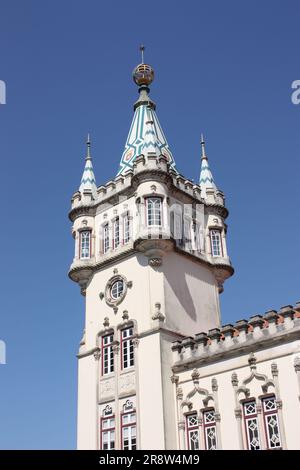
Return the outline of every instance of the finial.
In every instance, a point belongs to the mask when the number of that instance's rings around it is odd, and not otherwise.
[[[202,154],[201,158],[203,159],[207,159],[206,153],[205,150],[205,143],[203,134],[201,132],[201,148]]]
[[[144,56],[145,46],[140,44],[140,48],[142,61],[139,65],[137,65],[133,71],[133,79],[136,84],[140,87],[144,85],[148,86],[149,85],[151,84],[154,79],[154,72],[153,68],[149,65],[144,63]]]
[[[91,147],[90,135],[88,132],[86,144],[87,146],[87,151],[86,160],[92,159],[91,158],[90,146]]]
[[[140,63],[144,64],[144,56],[145,46],[141,44],[140,47],[141,54],[142,60],[142,62]]]

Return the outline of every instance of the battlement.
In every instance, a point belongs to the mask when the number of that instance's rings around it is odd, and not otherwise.
[[[71,202],[71,207],[70,218],[72,219],[73,210],[85,206],[91,208],[95,208],[101,204],[108,201],[113,197],[124,195],[127,196],[133,193],[141,179],[142,175],[148,180],[150,179],[167,181],[172,184],[175,188],[201,203],[205,203],[201,195],[201,187],[197,184],[181,175],[169,167],[166,156],[161,155],[160,157],[152,156],[145,157],[144,155],[140,155],[134,162],[133,169],[122,175],[117,176],[114,180],[110,180],[104,185],[97,187],[97,196],[95,199],[91,191],[87,190],[82,193],[78,191],[74,193]],[[220,191],[213,188],[206,190],[206,201],[207,205],[214,205],[225,206],[225,201],[224,194]]]
[[[242,352],[249,352],[280,343],[284,336],[290,335],[293,337],[299,335],[300,331],[300,302],[297,302],[295,306],[289,305],[281,307],[279,311],[273,310],[268,311],[263,315],[257,314],[252,316],[247,320],[243,319],[236,321],[234,325],[229,323],[219,328],[210,329],[207,333],[201,332],[192,337],[186,337],[179,341],[174,342],[172,347],[174,362],[174,370],[178,371],[183,370],[187,367],[187,363],[192,367],[191,363],[213,362],[222,358],[234,356]]]

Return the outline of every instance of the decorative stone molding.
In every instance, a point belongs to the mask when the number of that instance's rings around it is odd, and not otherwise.
[[[148,262],[150,266],[155,268],[156,267],[160,267],[162,264],[162,258],[158,257],[152,257],[154,258],[149,258],[149,261]]]
[[[199,372],[197,369],[194,369],[191,374],[192,380],[195,385],[199,384],[200,373]]]
[[[278,320],[279,316],[275,310],[270,310],[266,312],[263,317],[269,324],[276,324]]]
[[[99,348],[95,351],[94,351],[93,355],[96,361],[97,361],[99,360],[101,356],[101,352]]]
[[[166,321],[165,320],[165,317],[161,311],[160,312],[161,306],[162,305],[158,302],[156,303],[155,304],[155,311],[152,317],[152,320],[158,320],[162,322]]]
[[[112,348],[114,355],[118,355],[120,350],[120,346],[118,341],[117,341],[113,344]]]
[[[180,376],[176,375],[173,374],[170,378],[172,383],[177,385],[179,381],[179,377]]]
[[[294,360],[294,366],[296,373],[300,372],[300,357],[298,356],[296,356]]]
[[[105,317],[103,323],[104,328],[108,328],[110,324],[109,318],[107,317]]]
[[[120,393],[128,393],[132,391],[133,393],[135,390],[135,374],[134,372],[132,373],[128,373],[120,376],[119,385],[119,389]]]
[[[188,368],[200,367],[203,363],[206,365],[217,361],[239,356],[246,353],[250,354],[256,351],[267,348],[272,348],[286,341],[293,341],[299,339],[300,329],[300,318],[293,318],[295,314],[295,309],[284,307],[279,313],[286,317],[284,322],[276,325],[278,314],[274,311],[266,312],[264,319],[261,315],[256,315],[251,318],[249,323],[244,319],[236,322],[233,327],[231,324],[223,326],[221,330],[216,328],[212,329],[207,333],[203,332],[197,334],[193,337],[188,337],[175,341],[172,346],[172,350],[174,354],[173,372],[177,373]],[[250,330],[249,325],[257,329],[257,333]],[[233,334],[235,329],[238,334]]]
[[[183,391],[181,387],[178,387],[177,389],[176,396],[177,400],[182,400],[183,398]]]
[[[123,321],[128,321],[129,319],[129,315],[127,310],[124,310],[123,313],[122,317]]]
[[[136,348],[139,346],[139,342],[140,340],[136,337],[135,336],[132,340],[133,347]]]
[[[99,295],[100,300],[103,300],[104,296],[105,296],[103,292],[100,292]]]
[[[212,390],[213,392],[217,392],[218,390],[218,384],[216,378],[212,378]]]
[[[221,334],[225,337],[225,339],[229,337],[230,338],[232,338],[234,334],[235,330],[235,329],[232,324],[229,324],[222,326],[221,331],[220,330]]]
[[[233,372],[231,378],[231,382],[233,387],[237,387],[239,382],[238,381],[238,377],[236,372]]]

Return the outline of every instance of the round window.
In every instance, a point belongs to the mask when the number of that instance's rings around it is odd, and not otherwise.
[[[114,282],[113,283],[111,286],[111,295],[112,299],[116,300],[120,298],[123,293],[124,289],[124,281],[122,280],[118,280]]]

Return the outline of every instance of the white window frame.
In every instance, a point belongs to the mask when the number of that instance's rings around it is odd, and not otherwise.
[[[136,450],[137,448],[137,435],[136,418],[136,414],[135,410],[130,412],[122,413],[121,416],[121,431],[122,437],[121,442],[122,440],[122,450]],[[125,445],[125,439],[129,442]],[[126,430],[128,435],[125,437]],[[125,418],[127,422],[125,424]]]
[[[103,335],[102,338],[102,376],[109,374],[114,372],[114,361],[113,342],[114,340],[113,333],[109,333],[111,334]]]
[[[124,370],[134,367],[134,356],[133,333],[133,326],[129,327],[121,330],[121,369]]]
[[[114,450],[115,448],[116,434],[115,423],[115,419],[114,415],[109,416],[101,417],[101,450]],[[107,439],[105,443],[104,442],[104,436],[107,435]],[[104,444],[108,443],[106,448]],[[106,423],[108,423],[108,426],[106,426]],[[113,423],[113,425],[110,424]]]
[[[211,251],[213,257],[222,257],[223,255],[222,239],[221,235],[221,231],[217,229],[211,229],[210,231]]]
[[[107,222],[104,226],[103,224],[102,232],[103,230],[103,252],[104,254],[108,252],[110,248],[110,238],[109,229],[109,225]]]
[[[261,448],[261,439],[259,429],[259,422],[258,418],[256,401],[254,400],[250,400],[243,403],[243,414],[245,429],[247,448],[249,450],[260,450]],[[258,445],[255,449],[251,449],[252,443],[251,445],[249,427],[254,421],[256,424],[257,435],[256,437],[258,441]],[[249,406],[250,405],[254,405],[255,411],[251,413],[247,411],[247,406]]]
[[[123,217],[123,243],[125,244],[129,243],[130,239],[130,218],[128,213],[126,213]]]
[[[145,199],[146,203],[146,218],[147,226],[150,227],[161,227],[162,225],[162,208],[163,206],[161,197],[148,197]],[[156,204],[158,203],[160,204],[157,208]]]
[[[276,399],[275,396],[267,397],[262,398],[262,402],[264,421],[265,431],[267,442],[268,449],[270,450],[283,447],[282,446],[282,442],[280,432],[280,428],[278,415],[278,411],[276,403]],[[277,435],[278,441],[279,439],[278,445],[272,445],[274,444],[272,440],[271,441],[272,436],[270,434],[268,419],[270,418],[271,419],[272,418],[276,420],[276,424],[278,429],[278,437]],[[269,401],[273,401],[274,405],[274,408],[270,410],[266,409],[266,403]]]
[[[203,413],[203,425],[204,431],[205,445],[205,449],[208,450],[216,450],[217,448],[217,433],[215,417],[215,413],[214,409],[209,409],[211,410],[204,410]],[[215,445],[213,446],[210,445],[210,437],[207,435],[211,432],[215,433],[214,434]]]
[[[120,222],[119,217],[117,217],[114,222],[113,225],[113,248],[115,249],[119,247],[120,243]]]
[[[91,255],[91,230],[84,230],[80,231],[80,259],[90,259]]]

